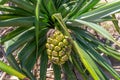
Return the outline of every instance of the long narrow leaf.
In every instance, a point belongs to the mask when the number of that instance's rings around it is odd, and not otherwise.
[[[25,75],[19,72],[13,68],[7,65],[1,61],[0,62],[0,69],[8,73],[9,74],[14,75],[20,78],[21,79],[25,79],[26,78],[27,79]]]
[[[28,71],[26,67],[23,66],[22,69],[26,75],[31,79],[29,80],[36,80],[32,73],[30,72],[32,71]]]
[[[23,58],[21,66],[22,65],[22,69],[32,80],[35,80],[35,78],[31,72],[31,71],[33,68],[36,62],[36,54],[35,54],[35,43],[34,43],[34,47],[33,47],[34,49],[32,49],[32,45],[30,44],[30,50],[28,51],[26,50],[25,55],[22,56],[21,54],[22,58]],[[44,50],[44,46],[43,47],[40,47],[40,49],[39,49],[39,55],[42,54],[43,50]],[[26,46],[27,49],[27,46]],[[24,53],[21,53],[24,54]],[[37,57],[38,58],[39,56]],[[29,45],[28,45],[29,46]],[[24,49],[25,50],[25,49]],[[30,51],[31,50],[31,51]],[[25,56],[26,55],[26,56]],[[19,56],[20,57],[20,56]]]
[[[33,53],[29,54],[29,57],[28,55],[26,60],[22,60],[25,61],[22,65],[24,69],[25,67],[27,71],[31,72],[31,70],[32,70],[34,65],[36,61],[36,55],[33,51]],[[30,63],[30,61],[31,61],[31,62]]]
[[[19,17],[21,18],[16,18],[5,20],[0,21],[0,27],[7,27],[14,26],[12,27],[21,26],[33,26],[34,22],[34,17]]]
[[[49,16],[53,15],[56,11],[55,4],[54,6],[53,0],[43,0],[42,3],[42,4],[47,12],[48,13],[48,17]],[[47,1],[47,6],[46,4]]]
[[[101,7],[91,11],[85,13],[81,15],[80,15],[78,19],[82,19],[88,21],[94,21],[100,18],[102,18],[115,13],[120,11],[120,7],[119,9],[120,5],[119,6],[120,2],[119,0],[116,1],[114,3],[114,1],[103,6],[101,6]]]
[[[13,13],[17,15],[24,15],[28,16],[32,15],[32,14],[26,11],[25,10],[18,7],[12,6],[6,6],[0,5],[0,11]]]
[[[31,1],[35,6],[37,2],[37,0],[28,0]]]
[[[53,80],[61,80],[61,70],[60,66],[53,64],[53,67],[55,79]]]
[[[40,62],[41,60],[40,65],[40,80],[46,80],[46,75],[47,67],[48,59],[46,51],[44,51],[41,55],[41,59]]]
[[[101,57],[99,53],[96,52],[96,50],[94,50],[93,46],[90,45],[86,43],[82,43],[82,41],[83,41],[85,40],[81,40],[80,44],[81,43],[82,46],[84,46],[84,50],[87,51],[92,58],[96,60],[95,61],[102,65],[105,69],[106,69],[117,79],[119,79],[120,77],[112,67],[111,69],[111,66],[107,63],[105,59]],[[79,32],[76,32],[77,36],[80,42],[79,35]],[[87,42],[87,41],[86,40],[86,42]],[[91,53],[92,53],[92,54],[91,55]]]
[[[18,57],[21,63],[21,65],[26,63],[24,62],[28,60],[26,60],[35,50],[35,42],[32,41],[30,42],[25,45],[25,47],[23,47],[23,48],[18,55]],[[29,70],[29,69],[28,68],[28,70]]]
[[[23,9],[29,12],[35,14],[33,13],[34,11],[35,6],[30,4],[30,3],[24,0],[19,0],[21,1],[17,0],[9,0],[11,1],[16,4],[18,4],[16,5]]]
[[[101,46],[101,45],[97,47],[98,49],[108,55],[113,57],[118,60],[120,60],[120,52],[118,52],[115,50],[107,46]]]
[[[36,19],[35,24],[35,31],[36,43],[36,55],[39,55],[38,54],[38,46],[39,46],[38,44],[39,32],[40,27],[39,29],[40,26],[39,21],[40,23],[39,15],[40,17],[40,10],[41,0],[38,0],[36,7],[35,16],[35,21]],[[36,56],[36,57],[37,57],[38,56]]]
[[[86,5],[84,4],[88,1],[86,0],[78,0],[80,1],[76,1],[76,4],[71,12],[72,13],[69,13],[70,18],[71,17],[74,17],[79,10],[84,6],[82,5]]]
[[[84,69],[82,64],[80,60],[79,59],[77,54],[73,53],[71,57],[72,57],[73,63],[77,70],[80,74],[84,80],[87,80],[88,79],[88,75],[85,73],[85,69]],[[76,55],[73,55],[74,54]],[[78,62],[78,60],[79,60],[79,61]]]
[[[0,0],[0,5],[1,5],[5,4],[8,0]]]
[[[101,34],[106,38],[118,44],[119,45],[113,38],[112,35],[108,34],[110,33],[108,32],[102,27],[94,23],[81,20],[77,20],[77,19],[69,23],[68,21],[69,26],[70,25],[79,27],[81,26],[77,26],[83,24],[89,27],[90,27]]]
[[[93,55],[90,53],[91,56],[100,64],[106,69],[118,80],[120,80],[120,75],[112,68],[110,66],[107,62],[106,64],[106,61],[100,57],[101,56],[97,54],[95,55],[94,51],[93,53],[92,51]],[[98,60],[99,58],[99,62]]]
[[[114,13],[112,16],[114,20],[115,19],[116,20],[112,21],[115,27],[117,32],[120,34],[120,28],[118,24],[118,19],[117,21],[116,17]]]
[[[20,27],[15,30],[11,32],[5,36],[2,37],[2,42],[0,43],[3,43],[11,39],[20,34],[27,29],[29,28],[27,27],[22,28],[24,27],[22,27]]]
[[[77,49],[74,51],[78,52],[79,55],[82,61],[86,68],[90,73],[92,77],[96,80],[99,80],[100,79],[97,73],[96,74],[96,69],[98,72],[98,70],[94,62],[90,57],[85,51],[82,51],[84,50],[80,48],[78,44],[80,43],[76,43],[76,40],[74,43],[74,47]],[[90,63],[92,64],[89,64]],[[96,67],[96,68],[95,69],[95,67]]]
[[[88,32],[87,31],[77,27],[70,27],[74,32],[78,32],[75,34],[79,34],[79,36],[80,36],[84,39],[82,41],[89,43],[89,45],[90,45],[94,48],[101,51],[106,54],[113,57],[118,60],[120,60],[119,56],[120,58],[120,53],[116,50],[110,46],[109,46],[106,44],[102,43],[92,35]]]
[[[68,80],[76,80],[75,74],[73,73],[71,65],[67,62],[64,64],[63,65],[63,71],[64,69],[66,76],[67,74]]]
[[[10,14],[0,14],[0,20],[5,20],[13,18],[20,17],[20,15]]]
[[[61,13],[62,17],[68,17],[68,13],[70,16],[70,12],[73,8],[73,4],[74,5],[76,1],[69,1],[71,2],[67,2],[61,5],[60,6],[58,10],[59,12],[63,12]],[[57,4],[56,3],[56,5],[57,5]]]
[[[20,72],[21,72],[20,68],[15,58],[11,53],[10,55],[6,56],[7,59],[9,63],[12,67]]]
[[[14,54],[9,54],[11,55],[6,56],[7,60],[11,66],[15,69],[20,72],[22,72],[20,69],[19,65],[16,60],[14,56],[12,55]],[[6,52],[3,50],[2,52],[6,55]],[[6,48],[5,47],[5,49],[6,49]]]
[[[28,41],[32,40],[34,38],[34,34],[33,30],[31,30],[27,32],[21,35],[22,36],[19,35],[15,38],[6,42],[5,45],[6,43],[6,47],[7,51],[6,49],[6,55],[9,55],[10,54],[21,46],[23,45]]]
[[[72,16],[75,18],[76,18],[83,13],[87,12],[88,10],[93,8],[100,0],[90,0],[88,1],[87,1],[85,5],[84,4],[81,8],[77,7],[79,8],[77,11],[76,15]],[[83,3],[82,2],[82,4],[83,4]],[[79,5],[79,4],[78,3],[78,5]]]
[[[48,7],[47,8],[50,14],[51,15],[55,13],[56,12],[56,8],[53,2],[53,0],[48,0],[48,6],[47,4]]]

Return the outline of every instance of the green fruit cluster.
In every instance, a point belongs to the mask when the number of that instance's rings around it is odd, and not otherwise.
[[[65,63],[65,61],[67,61],[71,52],[71,44],[70,44],[68,36],[64,36],[60,31],[56,30],[54,30],[54,32],[48,36],[46,45],[47,51],[48,56],[49,60],[55,64],[60,65]]]

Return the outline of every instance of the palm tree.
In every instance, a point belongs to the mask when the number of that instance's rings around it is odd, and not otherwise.
[[[114,58],[118,60],[120,60],[120,53],[118,52],[113,48],[107,44],[104,44],[99,40],[92,34],[84,28],[85,26],[90,28],[94,30],[99,34],[100,34],[104,37],[120,46],[120,43],[114,40],[110,33],[108,32],[102,27],[97,23],[105,21],[111,21],[116,22],[116,19],[111,16],[112,15],[120,11],[120,0],[114,2],[102,4],[98,4],[100,0],[7,0],[1,1],[0,9],[3,13],[4,14],[0,14],[0,27],[9,27],[11,26],[15,28],[13,31],[6,35],[1,38],[1,43],[5,45],[6,57],[12,67],[25,75],[32,80],[36,80],[32,72],[33,67],[35,64],[38,58],[40,57],[40,80],[46,80],[46,77],[47,65],[49,61],[51,62],[54,72],[55,80],[61,80],[61,69],[66,75],[68,80],[77,80],[77,79],[73,70],[74,67],[80,74],[84,80],[88,80],[89,76],[91,75],[94,80],[109,80],[109,76],[108,76],[104,73],[104,69],[106,69],[115,79],[120,80],[120,76],[107,62],[99,53],[103,53]],[[15,5],[8,6],[4,6],[3,4],[7,1],[11,2]],[[12,55],[16,53],[18,58],[19,64],[17,61],[14,57],[15,56]],[[116,25],[116,29],[119,30],[118,25]]]

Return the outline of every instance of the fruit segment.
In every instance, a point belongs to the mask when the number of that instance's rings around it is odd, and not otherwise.
[[[68,36],[64,36],[60,31],[53,29],[49,31],[51,31],[52,32],[47,31],[49,32],[46,45],[48,57],[51,62],[55,64],[60,65],[64,64],[66,60],[67,61],[69,58],[69,56],[71,52],[71,45],[69,41],[69,37]]]

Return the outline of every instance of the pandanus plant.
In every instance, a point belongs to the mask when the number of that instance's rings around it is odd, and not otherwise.
[[[98,23],[106,21],[112,21],[115,23],[117,23],[115,16],[113,17],[114,14],[120,11],[120,0],[115,1],[115,2],[100,4],[99,3],[100,0],[2,0],[0,4],[0,10],[3,14],[0,14],[0,27],[11,27],[11,26],[15,29],[6,35],[1,37],[1,42],[5,47],[5,51],[7,59],[9,63],[13,68],[27,76],[28,78],[32,80],[36,80],[32,72],[32,70],[36,62],[39,58],[40,56],[40,80],[46,80],[46,73],[49,60],[50,61],[52,65],[54,73],[55,79],[56,80],[61,80],[61,73],[64,72],[67,78],[67,80],[77,80],[77,78],[75,72],[73,68],[78,71],[78,73],[82,76],[83,80],[88,80],[90,75],[94,80],[109,80],[109,76],[106,75],[104,71],[105,70],[111,74],[116,80],[120,80],[120,75],[117,73],[100,53],[104,53],[105,55],[110,56],[118,60],[120,60],[120,53],[115,49],[108,45],[103,43],[92,34],[84,28],[85,26],[96,31],[97,33],[101,35],[105,38],[115,43],[120,47],[120,43],[114,40],[110,33],[103,28]],[[14,4],[15,5],[6,6],[8,5],[3,5],[3,4],[8,1]],[[117,24],[115,24],[115,28],[119,33],[119,28]],[[16,58],[12,55],[16,53],[18,58],[16,61]]]

